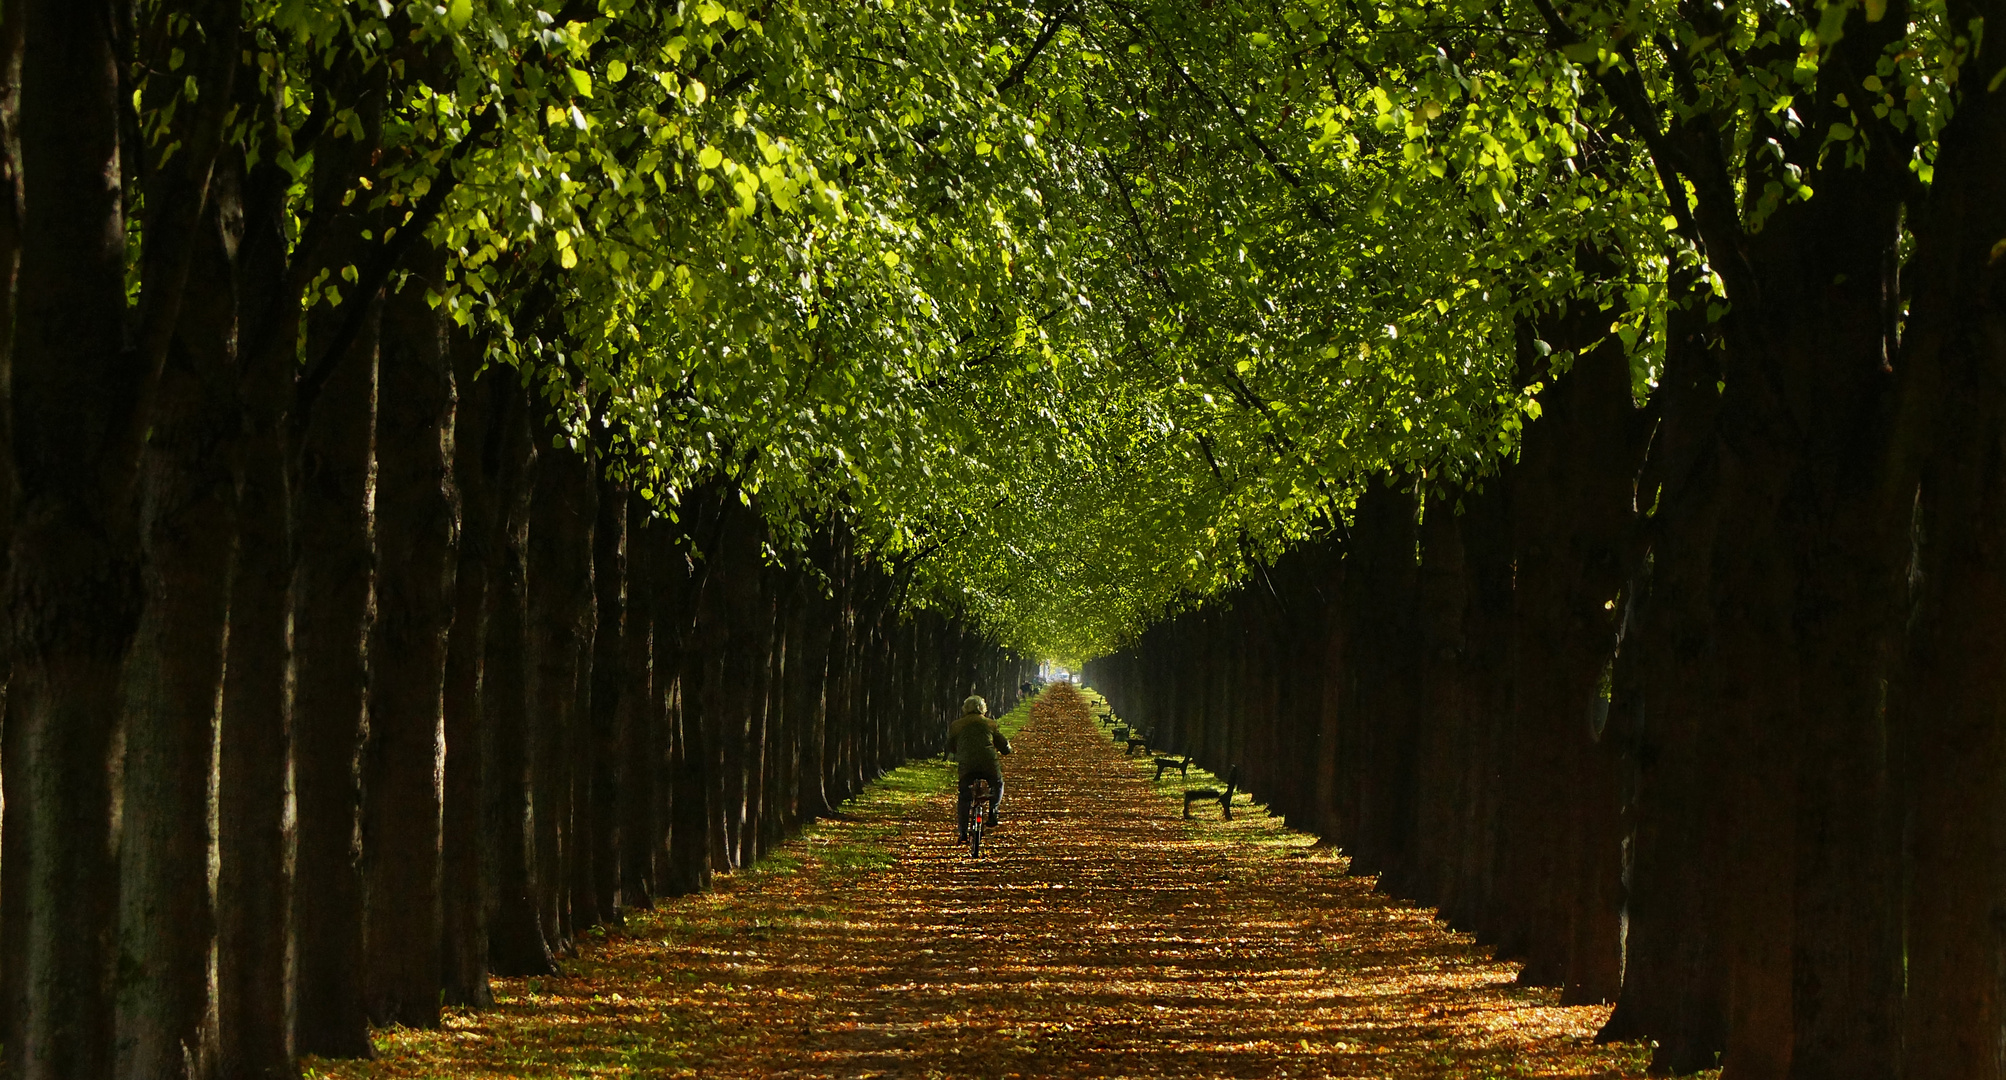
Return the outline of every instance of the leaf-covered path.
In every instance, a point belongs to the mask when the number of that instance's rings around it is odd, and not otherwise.
[[[1606,1008],[1555,1006],[1552,992],[1513,989],[1511,966],[1491,962],[1427,914],[1372,894],[1369,881],[1343,876],[1341,859],[1244,801],[1227,824],[1214,804],[1181,821],[1176,773],[1156,785],[1138,760],[1124,758],[1074,699],[1049,694],[1036,705],[1007,762],[1003,826],[979,863],[953,842],[950,778],[939,761],[904,768],[840,820],[789,846],[774,865],[630,920],[631,934],[594,944],[563,978],[498,983],[499,1009],[451,1016],[444,1032],[393,1034],[376,1064],[321,1067],[324,1076],[665,1075],[792,1077],[1610,1077],[1642,1075],[1642,1050],[1588,1044]]]

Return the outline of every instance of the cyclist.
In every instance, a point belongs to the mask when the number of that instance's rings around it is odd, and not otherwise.
[[[962,716],[949,727],[949,748],[957,765],[959,780],[957,823],[961,841],[966,842],[975,779],[986,779],[990,786],[987,822],[990,827],[995,826],[1004,788],[999,755],[1012,753],[1012,747],[1000,731],[997,721],[987,715],[987,701],[979,696],[970,696],[963,701]]]

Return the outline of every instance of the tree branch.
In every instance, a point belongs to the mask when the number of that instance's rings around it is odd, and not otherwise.
[[[358,269],[353,305],[320,356],[313,360],[300,381],[297,414],[300,424],[306,421],[319,392],[362,330],[368,313],[368,299],[380,291],[405,257],[437,217],[461,179],[458,168],[476,145],[499,126],[500,109],[497,103],[477,114],[467,133],[455,147],[433,185],[414,206],[409,217],[388,236],[379,241]]]
[[[996,85],[996,92],[1000,94],[1021,83],[1033,61],[1037,58],[1078,6],[1077,2],[1067,5],[1053,16],[1046,24],[1027,52],[1022,56]]]

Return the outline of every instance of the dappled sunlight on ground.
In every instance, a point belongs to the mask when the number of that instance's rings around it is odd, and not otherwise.
[[[1492,962],[1429,915],[1370,892],[1370,881],[1343,876],[1343,859],[1244,803],[1228,824],[1211,804],[1186,823],[1175,795],[1200,775],[1154,783],[1140,761],[1123,758],[1079,707],[1057,708],[1048,694],[1006,760],[1004,821],[975,862],[952,837],[952,773],[938,760],[905,767],[760,869],[724,879],[717,891],[630,916],[627,934],[594,941],[560,978],[497,981],[497,1009],[451,1015],[444,1031],[386,1033],[377,1063],[309,1063],[321,1076],[1230,1077],[1638,1077],[1649,1054],[1640,1047],[1592,1047],[1606,1007],[1558,1007],[1556,992],[1513,988],[1514,967]]]

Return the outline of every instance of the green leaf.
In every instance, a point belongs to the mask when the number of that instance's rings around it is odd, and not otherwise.
[[[609,83],[617,84],[623,81],[628,73],[628,65],[620,59],[614,59],[608,62],[606,69],[606,78]]]
[[[593,97],[591,76],[585,71],[579,68],[574,67],[567,70],[573,90],[577,96],[588,98]]]
[[[447,11],[447,18],[449,23],[455,31],[461,30],[470,22],[473,13],[471,0],[450,0]]]

